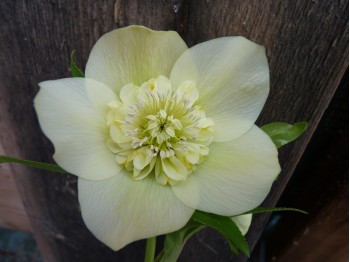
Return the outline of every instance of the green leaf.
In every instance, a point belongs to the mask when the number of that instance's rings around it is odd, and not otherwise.
[[[261,129],[266,133],[267,133],[275,144],[277,148],[279,148],[284,145],[295,140],[305,132],[307,128],[307,122],[299,122],[292,125],[287,123],[279,122],[274,122],[276,123],[272,123],[262,126]]]
[[[239,251],[236,246],[235,246],[230,242],[228,241],[231,251],[236,255],[240,254],[239,253]]]
[[[175,262],[177,261],[186,242],[189,238],[199,231],[206,227],[201,224],[192,220],[190,220],[184,227],[177,231],[167,234],[166,234],[164,242],[164,247],[155,260],[155,262]]]
[[[308,214],[307,212],[299,209],[294,208],[280,207],[258,207],[254,209],[244,213],[245,214],[252,214],[268,212],[288,211],[299,212],[299,213]]]
[[[13,157],[5,156],[0,156],[0,163],[16,163],[36,168],[41,169],[48,171],[62,173],[68,173],[60,167],[58,165],[45,163],[19,159]]]
[[[230,217],[227,217],[209,213],[202,212],[196,210],[192,217],[193,220],[210,227],[216,230],[222,234],[230,244],[231,250],[236,253],[236,249],[242,251],[245,255],[249,257],[250,253],[248,245],[245,238],[237,226]]]
[[[76,65],[75,61],[74,57],[75,59],[75,51],[74,49],[71,53],[70,66],[71,72],[71,76],[74,77],[84,77],[84,74],[80,68]]]

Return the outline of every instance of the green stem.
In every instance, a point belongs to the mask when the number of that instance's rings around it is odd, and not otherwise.
[[[155,262],[174,262],[178,261],[178,259],[187,240],[193,235],[205,227],[204,225],[201,225],[191,220],[183,227],[183,228],[177,231],[167,234],[164,241],[164,247],[155,260]]]
[[[143,261],[148,262],[153,262],[154,260],[155,255],[156,241],[156,237],[150,237],[152,238],[148,238],[147,241],[146,247],[145,260]]]

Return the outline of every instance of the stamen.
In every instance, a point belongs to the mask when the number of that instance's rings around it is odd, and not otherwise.
[[[111,138],[116,146],[110,149],[116,156],[117,163],[122,165],[132,174],[134,180],[142,179],[154,170],[156,177],[156,181],[163,185],[168,183],[173,185],[182,180],[196,168],[196,164],[200,162],[208,154],[209,150],[204,144],[209,145],[213,139],[212,132],[213,121],[205,116],[204,112],[198,105],[192,106],[194,102],[189,91],[180,92],[169,87],[165,77],[161,76],[144,83],[141,88],[134,85],[135,91],[130,94],[135,94],[134,100],[138,101],[135,105],[123,104],[118,101],[112,101],[108,104],[109,108],[106,119],[108,127],[112,127],[114,122],[119,126],[118,134],[114,134],[115,141]],[[145,166],[144,170],[134,169],[134,157],[143,155],[147,159],[145,163],[154,163]],[[177,174],[171,174],[172,179],[166,174],[165,170],[174,170],[171,172],[181,172]],[[176,168],[171,168],[163,169],[163,165],[174,165],[176,162]],[[202,141],[204,136],[199,133],[205,129],[205,138],[209,141]],[[201,136],[201,145],[195,141]],[[165,179],[159,180],[160,173]],[[174,179],[179,176],[179,180]]]

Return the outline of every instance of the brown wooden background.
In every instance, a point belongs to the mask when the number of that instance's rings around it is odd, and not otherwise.
[[[217,37],[233,35],[242,35],[266,47],[271,73],[271,93],[257,124],[262,124],[277,121],[293,122],[309,121],[309,128],[303,138],[279,151],[283,171],[265,202],[268,206],[275,205],[297,165],[348,67],[348,0],[254,0],[216,1],[122,0],[79,1],[67,0],[2,0],[0,7],[0,153],[40,161],[52,162],[52,147],[39,128],[32,101],[38,90],[37,83],[44,80],[61,78],[69,76],[69,53],[76,48],[78,65],[84,67],[93,44],[104,33],[116,28],[134,24],[140,24],[154,29],[177,30],[189,46]],[[116,253],[103,246],[87,230],[82,222],[78,207],[75,176],[47,173],[14,165],[1,167],[2,185],[11,181],[13,175],[17,186],[12,191],[19,191],[26,214],[18,213],[23,219],[22,228],[33,231],[46,261],[143,261],[144,242],[140,241]],[[204,230],[186,246],[180,261],[245,261],[243,257],[235,258],[221,237],[209,230]],[[268,215],[258,215],[247,237],[252,248],[256,245],[267,221]],[[4,208],[0,207],[0,216],[5,216],[11,209],[11,205]],[[297,187],[306,187],[302,178]],[[2,186],[0,196],[2,192],[10,187]]]

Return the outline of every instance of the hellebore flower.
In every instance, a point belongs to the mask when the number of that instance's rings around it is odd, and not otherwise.
[[[132,241],[178,230],[187,223],[195,209],[226,216],[234,216],[252,209],[259,205],[267,195],[274,180],[280,171],[276,148],[270,138],[254,124],[266,100],[269,90],[269,70],[264,48],[242,37],[223,37],[199,44],[189,49],[176,32],[154,31],[138,25],[115,30],[102,36],[94,46],[87,62],[85,78],[69,78],[42,82],[40,91],[35,99],[35,106],[42,129],[55,146],[54,160],[63,168],[78,177],[78,192],[83,220],[94,236],[116,251]]]

